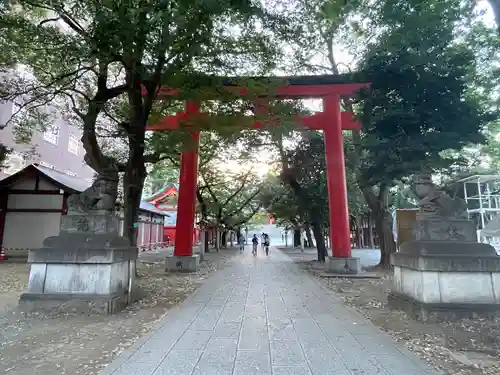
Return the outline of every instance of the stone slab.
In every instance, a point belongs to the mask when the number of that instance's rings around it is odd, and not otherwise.
[[[391,264],[396,267],[425,271],[452,272],[500,272],[500,259],[492,245],[481,243],[451,242],[439,241],[410,241],[401,245],[401,251],[391,254]]]
[[[126,294],[98,295],[57,294],[25,293],[20,296],[19,307],[23,312],[44,312],[49,314],[58,313],[64,313],[88,315],[88,314],[107,315],[116,313],[122,310],[128,303],[128,297]]]
[[[47,247],[64,249],[73,248],[92,248],[96,249],[107,248],[126,248],[130,247],[128,239],[113,233],[102,233],[80,232],[71,233],[61,232],[56,236],[47,237],[43,243],[43,247]]]
[[[401,244],[398,254],[424,255],[429,256],[435,255],[446,256],[472,256],[470,257],[485,256],[496,257],[497,255],[494,247],[486,243],[470,242],[448,241],[409,241]]]
[[[165,258],[166,272],[195,272],[198,270],[200,262],[200,254],[196,254],[191,256],[174,256]]]
[[[342,274],[357,274],[362,272],[361,262],[359,258],[340,258],[328,257],[325,264],[325,272],[329,273]]]
[[[391,264],[395,266],[422,271],[445,272],[500,272],[500,257],[486,257],[442,256],[416,256],[408,254],[393,253],[395,254],[391,254]]]
[[[413,239],[417,241],[439,241],[462,242],[467,242],[472,243],[477,242],[476,228],[474,223],[470,220],[438,217],[419,217],[417,214],[417,218],[413,232]]]
[[[430,375],[432,370],[423,362],[399,350],[399,345],[355,311],[346,307],[328,292],[318,287],[317,281],[303,271],[287,256],[273,248],[268,258],[261,252],[254,258],[249,251],[236,257],[227,266],[213,274],[194,294],[161,319],[149,337],[114,360],[100,375],[119,375],[212,374],[243,375],[274,374],[353,375],[353,373],[393,375],[409,374],[414,375]],[[200,325],[208,319],[217,323]],[[386,354],[391,357],[378,360]]]
[[[318,276],[324,278],[338,278],[359,279],[380,279],[380,276],[375,273],[365,272],[361,272],[357,274],[336,273],[330,272],[320,272],[319,271]]]
[[[491,319],[500,317],[500,304],[492,303],[476,304],[478,303],[425,303],[417,301],[407,296],[392,291],[388,296],[388,303],[392,308],[402,310],[409,314],[414,319],[425,322],[430,322],[451,321],[461,319],[465,319],[486,318]]]
[[[116,263],[124,261],[134,260],[138,258],[138,250],[136,247],[116,248],[109,247],[107,248],[81,248],[68,246],[64,248],[59,248],[47,247],[29,250],[28,259],[28,263],[46,263],[85,264],[107,264]]]
[[[77,232],[85,232],[95,234],[101,233],[118,235],[120,231],[120,218],[113,213],[109,213],[104,211],[105,212],[85,213],[71,213],[61,216],[60,228],[61,232],[66,232],[70,233]]]
[[[500,303],[500,273],[480,272],[455,272],[433,271],[417,270],[398,266],[394,266],[393,280],[392,292],[406,296],[409,298],[422,303],[440,303],[459,304],[463,303],[472,304],[490,304]]]

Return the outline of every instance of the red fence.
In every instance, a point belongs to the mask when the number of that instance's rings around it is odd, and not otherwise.
[[[163,231],[163,240],[164,242],[169,244],[169,246],[173,246],[175,245],[176,233],[176,227],[174,226],[164,226]],[[193,244],[199,243],[200,239],[200,232],[199,228],[194,228],[193,239]]]
[[[146,221],[140,221],[139,224],[137,238],[137,246],[139,249],[139,251],[145,251],[154,250],[158,248],[167,246],[164,240],[163,231],[163,224],[158,223],[154,223]],[[121,222],[121,229],[123,233],[123,219]]]

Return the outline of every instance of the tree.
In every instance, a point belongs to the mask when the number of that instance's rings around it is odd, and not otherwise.
[[[302,218],[300,216],[296,198],[288,185],[283,182],[278,176],[268,176],[262,183],[264,190],[260,197],[263,209],[271,215],[276,218],[276,224],[286,229],[294,229],[300,226],[302,222]]]
[[[392,4],[390,8],[384,8],[379,18],[389,27],[366,51],[361,68],[371,85],[370,91],[361,95],[360,110],[360,119],[363,125],[363,134],[357,146],[361,149],[359,182],[369,206],[375,217],[376,228],[380,236],[382,255],[381,264],[389,264],[389,255],[395,248],[392,233],[387,194],[394,181],[427,168],[438,169],[449,165],[455,161],[443,157],[443,151],[450,149],[459,150],[471,143],[480,143],[484,141],[481,131],[489,119],[485,110],[468,89],[469,77],[475,73],[474,55],[468,47],[454,39],[455,24],[462,19],[463,11],[461,2],[426,3],[418,1]]]
[[[499,109],[500,99],[498,94],[500,91],[500,69],[497,64],[500,60],[500,38],[496,30],[480,21],[478,21],[470,28],[470,32],[465,37],[465,42],[473,48],[478,68],[475,73],[471,86],[474,94],[484,107],[489,108],[494,111]],[[497,117],[486,126],[485,133],[487,140],[486,144],[482,147],[473,149],[463,156],[472,169],[481,170],[486,173],[495,174],[500,172],[500,143],[497,136],[500,132],[500,122]],[[484,164],[488,164],[487,171],[484,171]]]
[[[149,192],[143,192],[149,195],[153,194],[164,186],[169,183],[177,183],[179,180],[179,168],[175,167],[168,161],[163,160],[153,165],[151,171],[149,172],[145,182],[145,187],[149,184]]]
[[[131,243],[135,243],[136,230],[133,225],[136,220],[146,173],[146,163],[158,161],[161,155],[147,153],[146,125],[157,120],[173,102],[161,104],[155,101],[160,86],[180,87],[184,90],[180,99],[202,100],[201,88],[209,85],[204,76],[193,72],[236,74],[244,72],[267,72],[279,57],[278,39],[290,34],[282,17],[249,1],[187,1],[179,2],[142,0],[132,1],[113,0],[101,2],[90,0],[66,3],[59,1],[37,0],[5,1],[8,6],[3,9],[0,18],[3,28],[0,40],[3,50],[11,53],[0,56],[0,65],[4,71],[8,71],[8,78],[3,82],[0,99],[14,101],[19,106],[10,122],[15,128],[32,131],[51,122],[51,113],[47,109],[48,105],[71,111],[72,120],[83,127],[82,143],[86,151],[85,161],[101,175],[105,175],[116,184],[118,174],[123,172],[125,209],[124,226]],[[115,128],[124,137],[127,147],[126,161],[121,162],[108,155],[100,145],[97,133],[98,126]],[[20,65],[25,68],[24,73],[11,68]],[[227,32],[232,28],[237,28],[238,32]]]
[[[395,245],[392,237],[390,209],[394,203],[391,189],[403,178],[425,166],[440,170],[444,167],[459,164],[457,158],[447,157],[444,151],[449,148],[461,151],[464,145],[483,141],[480,132],[486,123],[484,94],[492,91],[486,84],[481,95],[470,84],[478,81],[474,62],[492,55],[477,50],[477,46],[485,42],[484,33],[467,32],[475,20],[474,1],[384,1],[376,3],[364,1],[340,2],[329,0],[304,0],[302,4],[310,33],[316,36],[310,46],[312,56],[316,50],[315,60],[305,64],[306,68],[337,74],[342,70],[357,70],[365,73],[365,79],[372,82],[371,90],[363,95],[361,109],[350,100],[344,100],[343,109],[360,111],[363,130],[346,137],[346,158],[356,172],[355,180],[376,219],[383,254],[381,262],[387,264]],[[337,64],[335,46],[345,47],[353,58],[352,64],[348,66]],[[369,177],[372,172],[380,178],[374,180]],[[489,75],[485,82],[497,82]],[[348,154],[349,144],[353,146],[354,152]],[[376,101],[368,108],[370,97]]]
[[[234,171],[224,168],[223,157],[217,157],[200,170],[200,178],[198,200],[202,214],[206,221],[210,221],[216,228],[220,228],[222,232],[221,242],[225,247],[228,230],[233,230],[239,232],[242,225],[246,223],[260,211],[261,207],[260,201],[258,198],[261,193],[261,186],[260,181],[251,168],[247,170],[242,169]],[[232,156],[238,158],[238,153],[233,151]]]
[[[324,144],[322,136],[319,132],[303,132],[303,137],[299,142],[296,147],[289,151],[286,156],[287,159],[281,175],[282,180],[287,184],[294,195],[298,209],[299,216],[304,220],[304,224],[310,225],[315,239],[318,252],[318,261],[324,261],[326,257],[326,246],[324,236],[325,230],[328,226],[328,196],[326,184],[326,168],[324,156]]]
[[[260,202],[257,198],[261,191],[260,181],[255,175],[252,170],[244,167],[251,165],[257,150],[249,151],[239,139],[242,130],[235,126],[226,135],[215,131],[205,131],[200,134],[200,149],[199,176],[196,196],[198,205],[197,209],[200,214],[202,223],[221,229],[223,246],[228,229],[237,231],[255,215],[260,209]],[[159,154],[163,155],[165,159],[154,166],[151,175],[158,176],[169,176],[170,181],[177,181],[180,167],[180,159],[183,149],[182,138],[174,133],[155,133],[151,139],[151,146]],[[228,161],[239,161],[242,165],[237,169],[227,168]],[[208,245],[208,232],[204,240]],[[165,144],[170,144],[169,148],[165,151]]]

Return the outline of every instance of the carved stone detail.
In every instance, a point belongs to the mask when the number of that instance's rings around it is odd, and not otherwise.
[[[465,201],[459,198],[453,198],[436,186],[432,181],[430,172],[423,172],[413,176],[412,181],[412,189],[415,195],[419,200],[420,215],[422,218],[427,217],[438,217],[467,219],[467,207]]]
[[[111,212],[115,210],[118,191],[119,175],[118,170],[115,166],[111,166],[100,173],[92,185],[81,193],[69,196],[67,203],[69,212],[75,212],[84,213],[94,211],[106,211]]]

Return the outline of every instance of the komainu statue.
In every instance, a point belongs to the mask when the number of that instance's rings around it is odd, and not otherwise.
[[[419,201],[420,214],[424,216],[434,216],[450,218],[454,218],[467,219],[467,207],[465,201],[459,198],[453,198],[443,191],[438,188],[432,181],[431,174],[427,172],[423,172],[415,175],[412,178],[412,189]]]
[[[116,203],[118,191],[119,175],[116,168],[111,167],[101,172],[92,185],[80,194],[74,194],[68,197],[68,211],[84,213],[91,211],[114,211]]]

